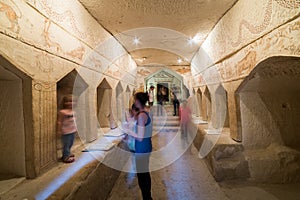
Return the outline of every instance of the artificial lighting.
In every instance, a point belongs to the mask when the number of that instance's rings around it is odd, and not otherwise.
[[[194,39],[190,37],[188,40],[188,44],[191,46],[192,46],[194,42],[193,40]]]
[[[136,45],[138,45],[140,42],[139,38],[138,38],[135,36],[134,40],[133,38],[133,43]]]
[[[197,44],[201,41],[200,35],[198,34],[197,34],[193,37],[190,37],[188,41],[189,46],[190,45]]]

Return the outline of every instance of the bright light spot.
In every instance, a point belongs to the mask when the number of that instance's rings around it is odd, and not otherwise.
[[[135,36],[134,40],[133,38],[133,42],[136,46],[137,45],[140,43],[140,39]]]
[[[191,47],[193,44],[194,43],[192,38],[191,37],[188,39],[188,43]]]
[[[72,164],[61,174],[54,180],[44,189],[35,196],[35,199],[38,200],[43,200],[48,198],[49,197],[56,191],[65,183],[77,172],[83,167],[94,160],[95,160],[95,157],[90,153],[79,156],[81,157],[75,162],[77,163]]]
[[[201,40],[201,38],[199,34],[197,34],[193,37],[190,37],[188,41],[188,44],[191,45],[195,44],[199,44]]]
[[[182,59],[180,58],[179,57],[177,61],[179,64],[182,63]]]

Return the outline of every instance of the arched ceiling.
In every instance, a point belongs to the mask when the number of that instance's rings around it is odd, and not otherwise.
[[[164,65],[180,65],[184,66],[190,63],[193,56],[197,51],[204,40],[221,17],[235,4],[237,0],[79,0],[82,4],[106,30],[115,36],[133,57],[139,66],[150,65],[154,63],[158,63]],[[164,28],[164,30],[148,29],[144,27],[157,27]],[[138,39],[138,44],[133,42],[134,39]],[[182,58],[182,62],[178,62],[178,58]],[[192,42],[187,39],[194,38]]]
[[[159,49],[147,48],[145,49],[140,49],[131,51],[130,53],[132,57],[136,62],[138,66],[145,66],[150,65],[148,66],[155,65],[176,66],[180,65],[183,66],[189,66],[190,63],[180,56],[174,53]],[[178,57],[182,59],[182,61],[179,65],[177,61]]]

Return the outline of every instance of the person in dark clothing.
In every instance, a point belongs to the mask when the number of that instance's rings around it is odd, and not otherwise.
[[[180,104],[178,99],[175,93],[176,92],[172,92],[172,97],[174,109],[173,117],[174,116],[178,115],[177,114],[177,108],[179,108]]]
[[[157,108],[157,116],[161,116],[162,115],[163,103],[163,99],[164,101],[163,97],[162,88],[160,88],[160,90],[158,92],[157,99],[158,103]]]
[[[127,130],[128,134],[132,135],[135,139],[135,147],[136,169],[138,179],[138,183],[142,193],[143,200],[152,200],[151,193],[151,178],[149,170],[149,163],[150,155],[152,151],[152,139],[151,141],[152,133],[152,120],[148,112],[146,111],[145,106],[148,99],[148,94],[140,92],[135,95],[135,105],[139,110],[137,118],[137,127],[135,131]]]

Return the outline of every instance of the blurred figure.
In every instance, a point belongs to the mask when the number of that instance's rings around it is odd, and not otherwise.
[[[64,96],[62,103],[62,109],[58,111],[57,126],[57,131],[60,136],[61,134],[61,139],[63,146],[62,158],[63,162],[67,163],[71,163],[75,161],[74,156],[74,154],[71,154],[71,148],[73,145],[77,129],[75,121],[75,111],[73,111],[73,109],[76,103],[75,98],[72,94]]]
[[[135,132],[137,128],[137,116],[139,112],[139,109],[134,105],[136,104],[132,104],[131,109],[129,111],[129,115],[126,115],[126,117],[127,127],[124,127],[124,129],[130,129],[130,130]],[[127,140],[128,148],[129,148],[131,152],[135,152],[135,138],[133,136],[129,135],[127,135],[126,140]]]
[[[188,101],[184,100],[180,108],[180,125],[182,137],[187,140],[188,134],[188,125],[191,119],[191,109],[187,106],[187,102]]]
[[[149,92],[148,93],[149,99],[148,103],[149,101],[149,106],[152,107],[153,106],[154,98],[154,89],[155,87],[154,86],[150,86]]]
[[[137,115],[137,130],[133,131],[129,129],[126,131],[135,138],[135,152],[136,166],[138,181],[139,186],[142,192],[143,200],[152,200],[151,193],[151,178],[149,170],[149,163],[150,155],[152,151],[152,120],[149,114],[146,109],[146,103],[149,99],[148,94],[140,92],[135,95],[135,106],[139,109],[139,113]]]
[[[171,94],[171,99],[173,102],[174,109],[173,116],[176,116],[177,114],[177,107],[179,111],[179,108],[180,104],[176,94],[175,91],[172,91]]]
[[[157,96],[158,105],[157,106],[157,116],[161,116],[162,115],[162,111],[163,107],[162,109],[163,103],[163,91],[162,87],[160,88],[159,89]]]

